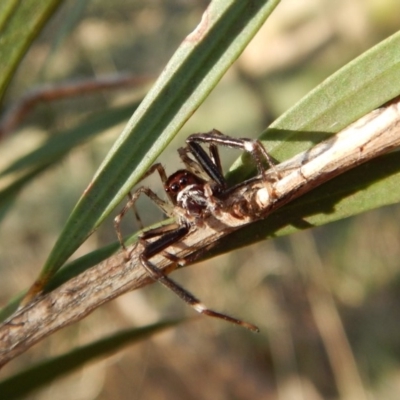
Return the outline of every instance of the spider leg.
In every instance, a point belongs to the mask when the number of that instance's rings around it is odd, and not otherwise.
[[[206,173],[213,181],[223,188],[227,187],[227,184],[222,172],[220,160],[218,152],[216,147],[212,142],[210,148],[211,158],[196,140],[189,140],[195,135],[191,135],[186,141],[188,145],[189,150],[193,155]]]
[[[223,172],[220,157],[219,153],[218,148],[215,144],[211,143],[209,147],[210,157],[215,165],[220,172],[222,176],[223,174]]]
[[[182,148],[178,148],[178,154],[185,166],[189,171],[206,179],[209,177],[205,175],[202,166],[197,162],[188,156],[188,153],[191,153],[191,149],[187,147],[180,147]]]
[[[140,217],[136,209],[135,204],[137,200],[142,193],[146,195],[168,216],[172,216],[173,212],[174,200],[168,195],[170,202],[171,200],[172,205],[158,197],[153,191],[145,187],[141,187],[134,192],[135,193],[128,192],[128,202],[118,215],[114,218],[114,225],[118,239],[125,254],[125,259],[130,260],[130,254],[124,242],[120,226],[122,219],[129,209],[132,209],[140,228],[143,229],[143,225]],[[159,162],[150,167],[148,171],[144,174],[140,181],[157,171],[164,186],[168,178],[167,177],[164,168]]]
[[[257,332],[260,330],[254,325],[215,311],[208,308],[197,298],[192,294],[166,275],[154,264],[149,259],[152,257],[163,252],[168,247],[180,241],[189,231],[190,227],[186,223],[176,229],[168,232],[163,235],[157,240],[146,245],[144,250],[140,257],[141,264],[152,278],[162,284],[169,289],[198,312],[212,317],[221,319],[244,327],[252,331]],[[176,262],[179,258],[174,255],[168,254],[166,257]]]
[[[144,229],[144,225],[143,224],[140,216],[138,212],[135,204],[133,202],[132,208],[131,206],[136,222],[137,221],[140,231]],[[131,192],[128,192],[128,197],[129,201],[132,201],[132,198],[133,196]]]
[[[219,131],[215,129],[207,133],[192,134],[185,140],[194,153],[198,154],[199,143],[205,143],[210,145],[210,149],[211,151],[211,146],[220,145],[232,148],[237,148],[249,153],[253,157],[260,175],[264,174],[266,170],[264,163],[267,163],[269,167],[273,170],[276,176],[276,179],[279,179],[279,175],[275,168],[276,163],[272,156],[269,155],[259,140],[248,139],[244,138],[237,139],[224,135]],[[204,159],[201,157],[196,157],[201,165],[206,169],[208,167],[202,163],[204,163]]]
[[[145,246],[149,246],[149,242],[147,242],[147,240],[153,238],[164,235],[172,231],[176,231],[179,226],[177,223],[174,222],[169,224],[160,226],[155,228],[148,229],[141,233],[139,239],[142,243]]]
[[[114,221],[114,225],[117,236],[123,250],[125,254],[125,259],[128,260],[130,259],[130,253],[126,247],[120,227],[121,222],[124,216],[128,211],[130,209],[134,207],[137,200],[142,193],[146,195],[167,215],[172,215],[172,206],[168,203],[161,199],[150,189],[146,187],[141,187],[135,191],[133,195],[131,194],[127,203],[120,213],[115,217]]]
[[[164,167],[163,167],[161,163],[156,163],[152,165],[141,178],[139,181],[141,181],[156,171],[158,172],[161,180],[163,184],[166,182],[167,178]]]

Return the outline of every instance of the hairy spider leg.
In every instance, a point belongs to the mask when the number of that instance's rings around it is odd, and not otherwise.
[[[171,208],[169,204],[163,200],[158,197],[152,190],[146,187],[140,187],[131,195],[130,199],[120,213],[115,217],[114,221],[114,225],[117,235],[118,239],[125,254],[125,260],[127,261],[130,259],[131,255],[126,246],[123,237],[120,226],[122,220],[124,216],[135,204],[137,200],[142,193],[146,195],[167,215],[171,215]]]
[[[155,163],[157,164],[152,165],[141,178],[139,182],[146,178],[147,177],[157,171],[164,186],[167,180],[167,176],[164,167],[160,164],[162,163]],[[137,221],[140,230],[143,230],[144,228],[141,218],[136,208],[135,202],[134,201],[131,207],[134,214],[135,220]],[[128,197],[130,202],[131,201],[133,196],[131,192],[128,192]]]
[[[202,168],[211,179],[218,184],[221,188],[225,188],[228,185],[224,177],[221,169],[221,165],[218,152],[216,146],[212,151],[212,156],[210,157],[198,142],[192,141],[194,142],[187,142],[191,153],[195,156]],[[215,163],[215,156],[217,161],[218,164]]]
[[[200,176],[205,179],[203,180],[207,180],[211,177],[210,176],[206,174],[202,166],[196,161],[188,156],[189,152],[192,156],[194,154],[193,153],[189,147],[182,147],[177,149],[178,153],[181,160],[184,164],[187,170],[188,170],[196,175]]]
[[[118,239],[124,252],[127,262],[130,258],[130,252],[127,250],[120,227],[121,222],[125,214],[132,208],[136,218],[142,227],[142,223],[140,217],[136,210],[135,203],[142,193],[146,195],[168,216],[173,216],[173,206],[159,197],[150,189],[146,187],[140,187],[132,194],[130,191],[128,195],[129,200],[125,206],[118,215],[114,218],[114,225]],[[145,173],[141,179],[142,180],[156,171],[158,172],[164,186],[166,184],[167,178],[165,170],[160,163],[156,163]],[[175,204],[174,199],[167,193],[168,197],[173,205]]]
[[[172,291],[180,298],[201,314],[220,319],[242,326],[254,332],[259,332],[259,328],[254,325],[213,310],[208,308],[197,298],[192,294],[166,275],[154,264],[150,260],[151,257],[164,252],[168,247],[178,242],[186,236],[190,229],[190,224],[185,224],[173,230],[162,234],[162,235],[159,239],[149,243],[145,241],[146,232],[140,239],[145,248],[140,257],[141,263],[150,276],[155,280],[159,282]],[[174,256],[171,258],[175,261],[180,258]]]
[[[131,208],[133,212],[135,219],[137,222],[140,230],[143,230],[144,228],[144,226],[141,218],[138,212],[135,204],[133,201],[133,196],[131,192],[128,192],[128,199],[133,202],[133,204]]]
[[[227,147],[240,149],[250,153],[255,162],[260,175],[264,175],[266,170],[263,162],[264,160],[274,172],[278,180],[279,175],[275,168],[276,163],[272,156],[269,155],[259,140],[243,138],[238,139],[227,136],[215,129],[207,133],[199,133],[190,135],[186,140],[186,142],[194,152],[199,151],[199,143],[209,144],[210,146],[221,145]],[[200,156],[198,159],[200,163],[205,170],[209,170],[209,166],[204,158]]]
[[[223,177],[223,173],[221,161],[218,148],[215,144],[212,143],[209,145],[209,149],[210,157],[217,168],[220,172]]]
[[[209,156],[199,144],[195,142],[190,142],[187,147],[179,148],[178,151],[180,158],[188,169],[196,174],[204,175],[204,173],[222,188],[226,188],[227,184],[223,174],[220,158],[218,149],[216,145],[212,143],[209,144]],[[191,159],[188,155],[188,153],[192,154],[198,161]]]

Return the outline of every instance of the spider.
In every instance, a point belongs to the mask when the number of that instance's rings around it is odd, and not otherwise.
[[[163,184],[168,201],[163,200],[147,187],[140,187],[133,194],[129,193],[129,201],[114,220],[115,229],[124,254],[126,262],[130,261],[131,255],[124,242],[120,228],[121,220],[129,209],[133,208],[136,216],[140,220],[135,209],[135,203],[141,194],[148,196],[163,212],[166,216],[175,218],[174,223],[145,231],[139,236],[138,243],[142,244],[143,248],[139,258],[140,262],[150,277],[159,282],[171,290],[187,303],[200,313],[236,324],[255,332],[260,330],[254,325],[208,308],[197,298],[169,277],[151,261],[152,257],[161,253],[170,260],[179,264],[179,258],[166,252],[169,246],[179,242],[193,229],[200,229],[206,217],[211,214],[218,214],[219,210],[224,207],[224,202],[235,187],[229,187],[223,175],[218,149],[217,145],[240,149],[250,153],[257,167],[258,173],[258,178],[262,177],[267,169],[265,164],[274,169],[275,161],[266,151],[262,144],[257,140],[231,138],[214,129],[207,133],[199,133],[190,135],[186,140],[186,147],[178,149],[179,155],[185,166],[168,177],[161,163],[154,164],[145,174],[142,179],[157,171]],[[209,148],[209,155],[203,148],[200,144],[206,144]],[[252,179],[238,184],[244,185]]]

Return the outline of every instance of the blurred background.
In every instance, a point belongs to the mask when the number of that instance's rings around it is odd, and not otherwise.
[[[264,242],[195,265],[172,275],[209,306],[258,325],[262,332],[257,335],[235,326],[205,317],[197,318],[101,360],[91,363],[31,395],[30,399],[273,399],[287,400],[298,399],[397,399],[400,392],[400,225],[400,206],[390,206],[311,230]],[[31,90],[50,83],[56,85],[96,78],[111,77],[117,81],[128,74],[134,78],[112,88],[81,93],[73,97],[38,103],[3,140],[0,149],[0,168],[31,151],[48,138],[74,128],[91,115],[106,114],[108,110],[137,102],[160,72],[183,39],[195,28],[209,2],[198,0],[105,1],[97,0],[76,2],[67,0],[29,50],[9,89],[4,104],[4,112]],[[216,128],[231,136],[256,137],[275,119],[336,70],[372,46],[398,30],[400,26],[399,3],[395,0],[283,0],[263,28],[160,159],[170,173],[181,167],[176,151],[188,134]],[[0,228],[0,302],[3,306],[10,298],[33,282],[77,200],[126,122],[122,122],[78,148],[23,190]],[[57,332],[12,362],[0,372],[1,379],[43,359],[50,358],[120,330],[169,318],[194,315],[193,310],[160,285],[152,285],[142,290],[127,294],[97,310],[81,322]],[[79,250],[76,257],[116,240],[111,217]],[[137,205],[146,226],[163,218],[144,199]],[[238,153],[224,152],[224,164],[227,169]],[[159,181],[150,179],[146,184],[156,188]],[[131,231],[137,229],[133,221],[125,222]]]

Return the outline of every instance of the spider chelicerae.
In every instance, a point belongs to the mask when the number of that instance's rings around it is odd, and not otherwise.
[[[178,295],[183,300],[200,313],[227,321],[244,327],[252,331],[258,332],[259,328],[254,325],[207,308],[201,301],[169,277],[151,261],[152,257],[161,253],[172,261],[179,263],[179,259],[166,251],[171,246],[181,241],[192,229],[200,229],[205,219],[211,214],[218,214],[235,187],[229,187],[223,174],[218,146],[222,146],[240,149],[250,154],[255,162],[258,172],[257,178],[262,179],[266,170],[266,166],[274,168],[275,162],[258,140],[233,138],[225,135],[215,129],[207,133],[199,133],[190,135],[186,140],[186,146],[178,150],[179,155],[185,166],[168,177],[161,163],[154,164],[146,173],[142,179],[157,171],[163,184],[168,201],[163,200],[148,187],[140,187],[133,194],[129,194],[129,201],[115,219],[114,224],[127,263],[131,258],[131,254],[124,242],[120,227],[121,220],[129,209],[134,208],[137,200],[142,193],[148,196],[163,212],[167,216],[175,219],[174,223],[145,231],[139,236],[138,241],[143,247],[139,260],[149,276],[158,281]],[[208,145],[209,154],[203,149],[202,145]],[[251,180],[238,184],[242,186]]]

